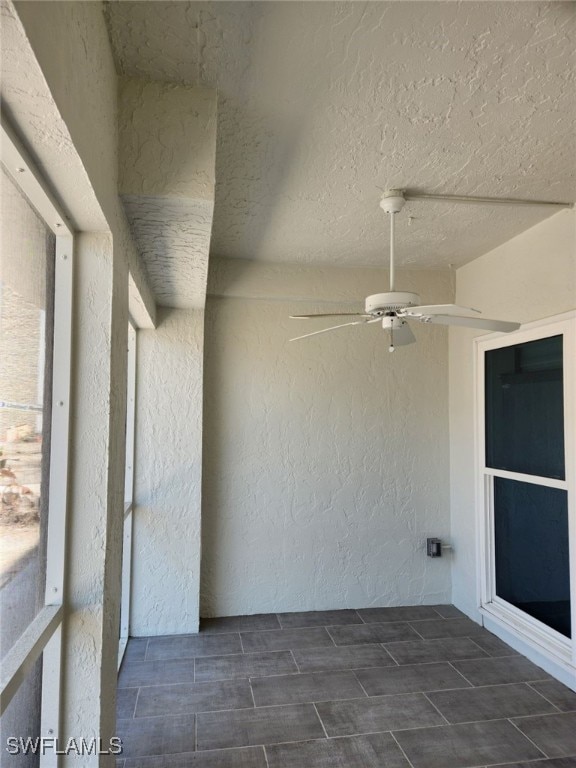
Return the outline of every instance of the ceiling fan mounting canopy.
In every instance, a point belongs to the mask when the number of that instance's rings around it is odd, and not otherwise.
[[[420,303],[420,297],[417,293],[407,292],[393,291],[385,293],[375,294],[367,297],[365,301],[365,310],[367,314],[371,314],[375,316],[384,315],[389,312],[395,312],[410,307],[418,306]]]

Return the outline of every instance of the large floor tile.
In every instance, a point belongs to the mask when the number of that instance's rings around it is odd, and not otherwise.
[[[119,688],[125,688],[185,682],[194,682],[194,659],[168,659],[161,661],[136,661],[123,664],[118,681]]]
[[[245,653],[254,652],[285,650],[326,646],[333,646],[333,642],[325,628],[302,628],[263,632],[253,632],[241,633]]]
[[[138,688],[126,688],[117,690],[117,695],[116,716],[120,719],[132,718],[134,715],[138,692]]]
[[[495,657],[515,655],[519,655],[517,651],[494,635],[486,630],[483,631],[474,635],[473,640],[479,647],[491,656]]]
[[[534,681],[549,679],[549,675],[527,659],[521,656],[512,656],[514,657],[495,658],[461,661],[453,662],[453,666],[459,671],[475,686],[494,685],[509,683]]]
[[[506,762],[536,759],[544,755],[507,720],[494,720],[496,721],[400,731],[395,732],[395,736],[414,768],[467,768],[471,766],[483,766]]]
[[[374,697],[340,702],[331,701],[318,704],[317,709],[328,736],[341,736],[437,725],[441,725],[446,722],[423,694],[404,694],[406,695]]]
[[[349,626],[334,626],[328,627],[328,631],[334,642],[337,646],[348,645],[384,643],[395,641],[400,641],[418,639],[418,635],[407,623],[401,622],[396,623],[374,624],[369,624]]]
[[[229,654],[242,653],[242,647],[239,634],[224,634],[220,635],[195,635],[164,637],[150,638],[146,656],[147,661],[189,658]]]
[[[432,607],[428,606],[417,605],[417,606],[375,608],[363,609],[357,610],[363,621],[367,623],[382,623],[393,622],[414,621],[428,619],[438,619],[439,615]]]
[[[266,751],[269,768],[409,768],[409,765],[392,736],[388,733],[382,733],[348,738],[327,739],[266,747]]]
[[[293,654],[300,671],[305,672],[353,669],[381,666],[396,666],[395,662],[383,647],[377,644],[367,645],[316,648],[294,650]]]
[[[433,664],[423,664],[394,667],[356,670],[355,674],[369,696],[397,694],[401,693],[422,692],[455,688],[466,688],[471,686],[449,663],[435,663]]]
[[[425,621],[420,621],[411,625],[423,639],[430,639],[464,637],[473,636],[484,631],[482,627],[474,622],[467,618],[457,618],[455,619],[441,619]]]
[[[513,721],[522,732],[532,741],[549,757],[576,756],[576,712],[516,719]]]
[[[200,632],[203,634],[216,634],[246,631],[257,631],[279,629],[281,628],[276,614],[256,614],[258,615],[237,616],[208,618],[202,618],[200,624]]]
[[[540,682],[532,683],[530,686],[547,698],[550,702],[563,711],[576,711],[576,693],[558,681],[553,679]]]
[[[179,715],[171,717],[158,717],[117,720],[116,733],[123,743],[123,757],[127,759],[137,757],[195,751],[195,720],[193,715]]]
[[[420,640],[408,642],[386,643],[386,649],[399,665],[437,662],[479,658],[485,658],[489,655],[469,638],[443,638],[435,640]]]
[[[512,684],[455,690],[441,691],[429,693],[428,697],[449,722],[457,723],[508,718],[518,716],[550,713],[556,711],[553,705],[526,684]]]
[[[233,655],[199,658],[195,660],[195,682],[215,681],[228,679],[257,677],[271,675],[279,675],[299,672],[290,651],[277,651],[279,652],[251,653],[239,655]]]
[[[252,679],[251,683],[256,707],[264,706],[309,703],[321,701],[348,699],[366,696],[352,671],[329,672],[301,674]]]
[[[197,716],[197,750],[204,750],[301,741],[326,737],[313,704],[282,707],[274,707],[201,714]]]
[[[191,752],[180,754],[136,759],[126,761],[125,768],[267,768],[263,747],[249,747],[245,748],[199,752]]]
[[[286,613],[278,614],[279,620],[283,629],[338,625],[361,624],[362,622],[358,614],[355,610],[334,610],[330,611],[318,611],[306,612]]]
[[[149,638],[147,637],[142,637],[140,638],[129,638],[124,654],[123,663],[130,661],[137,661],[145,659]]]
[[[136,718],[141,717],[201,712],[254,707],[249,682],[244,680],[205,683],[181,684],[141,688],[136,707]]]

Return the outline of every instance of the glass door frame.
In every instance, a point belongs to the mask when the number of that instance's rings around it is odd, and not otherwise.
[[[533,647],[566,670],[573,673],[576,669],[576,453],[575,449],[576,431],[576,310],[561,315],[524,325],[520,330],[506,335],[492,334],[475,339],[476,391],[476,437],[475,441],[476,459],[477,560],[478,564],[478,600],[481,612],[494,618],[510,632]],[[563,339],[564,427],[566,479],[561,480],[496,469],[486,466],[485,423],[485,352],[492,350],[562,334]],[[572,639],[566,637],[496,595],[494,532],[494,476],[565,490],[568,496],[568,513]]]

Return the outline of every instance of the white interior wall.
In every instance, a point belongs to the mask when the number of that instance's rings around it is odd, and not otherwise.
[[[388,352],[389,341],[380,326],[355,327],[289,344],[289,337],[330,325],[331,321],[290,321],[288,315],[305,311],[339,311],[321,302],[337,298],[343,311],[355,311],[359,298],[387,285],[388,273],[375,269],[320,268],[217,260],[211,266],[205,342],[202,615],[215,615],[445,602],[450,600],[450,558],[428,559],[423,548],[426,536],[449,536],[447,330],[416,325],[418,344]],[[452,283],[449,271],[416,271],[398,275],[398,284],[420,292],[426,303],[452,300]]]
[[[489,317],[528,322],[558,314],[576,308],[576,213],[568,210],[558,213],[457,271],[456,282],[456,303],[479,308]],[[478,604],[475,511],[474,404],[474,347],[472,339],[483,333],[463,328],[452,328],[449,333],[450,385],[450,477],[452,532],[454,547],[452,577],[454,603],[467,614],[479,620]]]
[[[135,636],[192,633],[198,630],[199,604],[201,480],[202,446],[202,390],[204,311],[158,309],[159,324],[156,330],[143,330],[138,333],[137,365],[135,488],[133,555],[133,590],[131,610],[131,634]]]

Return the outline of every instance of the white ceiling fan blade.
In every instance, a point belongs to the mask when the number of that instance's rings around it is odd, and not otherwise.
[[[380,321],[380,317],[375,319],[367,320],[362,320],[350,322],[327,328],[290,339],[290,341],[294,341],[306,338],[324,333],[338,329],[343,327],[355,325],[360,325],[367,324]]]
[[[394,346],[404,346],[416,342],[416,339],[410,327],[407,322],[403,321],[399,325],[392,327],[392,338]]]
[[[347,316],[360,317],[365,317],[367,318],[371,316],[361,312],[353,312],[349,313],[343,312],[345,313],[332,313],[320,314],[298,315],[289,315],[290,319],[313,319],[318,317],[322,318]]]
[[[419,318],[421,322],[447,325],[462,326],[492,331],[509,332],[517,330],[520,326],[520,323],[507,321],[503,321],[480,317],[470,317],[439,315]]]
[[[412,316],[416,317],[438,315],[449,315],[468,316],[469,313],[481,314],[479,309],[464,307],[453,304],[446,304],[444,305],[425,305],[408,307],[397,314],[408,316]]]

